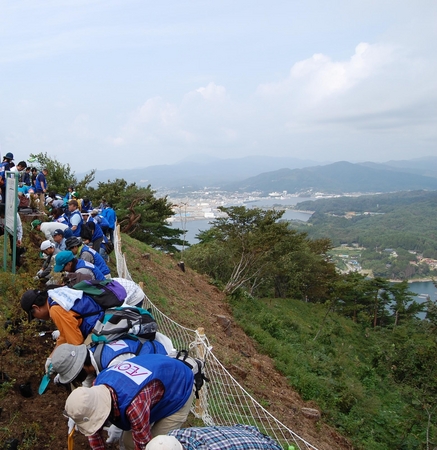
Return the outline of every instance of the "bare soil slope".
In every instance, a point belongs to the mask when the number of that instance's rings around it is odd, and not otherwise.
[[[259,401],[264,401],[269,404],[269,411],[291,429],[321,450],[336,449],[353,449],[347,440],[321,421],[316,422],[302,415],[302,407],[318,407],[314,404],[305,403],[289,385],[285,377],[275,370],[271,359],[257,352],[256,343],[251,339],[234,323],[225,296],[204,277],[187,268],[184,273],[171,256],[152,252],[139,242],[123,237],[123,250],[126,254],[129,270],[136,282],[144,281],[145,291],[152,302],[179,324],[192,329],[204,327],[214,353],[230,373]],[[38,395],[37,390],[44,371],[44,362],[54,346],[49,333],[39,337],[38,332],[52,329],[51,324],[45,324],[38,330],[24,322],[23,325],[2,330],[0,346],[0,370],[8,375],[10,382],[0,384],[0,448],[39,449],[67,449],[67,425],[62,413],[67,393],[65,389],[51,384],[43,396]],[[86,439],[79,433],[75,435],[75,448],[89,448]],[[17,316],[23,317],[18,306],[20,290],[10,298],[2,298],[3,301],[15,302]],[[26,384],[32,388],[31,397],[23,397],[19,387]],[[224,316],[229,319],[230,325],[223,326],[218,316]],[[24,287],[30,275],[22,274],[21,280]]]

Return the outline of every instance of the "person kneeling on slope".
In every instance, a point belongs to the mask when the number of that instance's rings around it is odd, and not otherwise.
[[[179,428],[185,422],[190,410],[194,396],[193,389],[194,376],[190,368],[180,361],[163,355],[155,354],[151,355],[143,355],[124,361],[104,370],[97,376],[94,386],[90,388],[80,387],[74,390],[67,399],[65,406],[65,415],[73,420],[80,432],[87,436],[92,449],[105,448],[101,428],[108,422],[124,430],[123,439],[126,450],[142,450],[154,435],[166,434],[172,430]]]

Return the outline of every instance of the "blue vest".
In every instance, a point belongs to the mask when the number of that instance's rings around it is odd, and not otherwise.
[[[45,186],[45,188],[47,188],[47,184],[46,179],[43,173],[41,171],[36,178],[35,181],[35,189],[36,193],[42,193],[43,191],[42,189],[40,175],[42,175],[43,182]]]
[[[102,230],[109,227],[109,223],[106,218],[101,215],[96,215],[98,216],[90,217],[88,221],[92,221],[97,224],[102,228]]]
[[[77,226],[76,230],[72,231],[73,235],[77,237],[80,237],[81,233],[81,229],[83,221],[83,219],[81,213],[77,210],[75,210],[75,211],[68,215],[68,225],[70,228],[74,225],[71,224],[71,219],[74,215],[78,215],[80,217],[80,221],[78,225]]]
[[[69,227],[70,227],[70,224],[68,219],[65,213],[60,216],[59,217],[56,221],[57,222],[67,225]],[[71,233],[70,237],[71,236],[73,235],[73,231],[72,233],[71,228],[68,229],[70,229]],[[65,229],[64,231],[64,238],[65,236]]]
[[[94,265],[88,262],[81,259],[78,259],[76,265],[76,270],[81,268],[85,268],[90,270],[92,271],[94,275],[96,280],[103,280],[106,278],[105,277],[99,269]]]
[[[5,177],[5,172],[10,170],[10,163],[5,161],[0,163],[0,176]]]
[[[87,246],[88,245],[83,245],[79,257],[80,258],[84,252],[88,252],[89,253],[93,256],[94,262],[94,266],[99,269],[102,274],[106,275],[110,273],[110,270],[103,259],[100,254],[93,249]]]
[[[108,220],[104,217],[100,215],[99,217],[100,221],[99,224],[102,229],[107,228],[109,228],[109,224]]]
[[[108,367],[113,360],[115,358],[121,355],[130,353],[136,355],[136,356],[146,354],[156,354],[167,355],[165,348],[159,341],[145,341],[138,338],[132,338],[128,337],[107,343],[98,343],[90,347],[100,371]]]
[[[81,202],[81,210],[84,211],[89,211],[93,209],[91,200],[90,202],[89,200],[86,204],[83,199]]]
[[[151,408],[150,415],[150,423],[154,423],[173,414],[182,408],[188,400],[193,390],[194,379],[192,370],[182,362],[167,356],[156,354],[158,355],[141,355],[110,367],[102,371],[95,380],[95,385],[107,385],[113,388],[117,395],[120,418],[112,423],[116,426],[126,431],[131,429],[130,422],[126,415],[126,410],[132,401],[145,386],[154,380],[160,380],[164,386],[164,394],[160,401]]]
[[[95,223],[94,231],[92,237],[91,241],[93,242],[98,239],[102,237],[104,233],[103,233],[102,229],[98,223]]]
[[[76,300],[71,310],[78,314],[78,320],[81,316],[82,322],[79,327],[84,339],[90,334],[95,325],[98,320],[102,319],[104,315],[104,311],[102,307],[97,304],[89,295],[83,294],[81,299]],[[58,305],[49,295],[48,300],[49,306]]]

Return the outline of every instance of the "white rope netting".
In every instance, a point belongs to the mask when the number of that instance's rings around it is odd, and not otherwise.
[[[261,432],[270,436],[286,448],[305,449],[317,450],[317,448],[302,438],[273,416],[248,393],[232,376],[214,355],[202,328],[191,330],[180,325],[167,316],[154,305],[146,295],[143,306],[151,312],[158,324],[159,331],[170,338],[174,347],[179,350],[184,349],[189,350],[190,355],[205,361],[205,373],[210,382],[204,384],[192,409],[192,413],[207,426],[231,426],[238,423],[256,426]],[[125,256],[121,251],[121,242],[120,233],[117,226],[114,235],[114,251],[117,261],[118,276],[132,280],[127,268]]]

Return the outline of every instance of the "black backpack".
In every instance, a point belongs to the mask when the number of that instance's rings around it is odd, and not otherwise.
[[[114,244],[110,241],[108,239],[108,241],[104,243],[105,247],[105,251],[108,255],[114,251]]]
[[[199,398],[199,392],[205,382],[209,382],[210,381],[206,376],[204,372],[205,366],[204,362],[197,358],[190,357],[187,350],[182,350],[177,353],[175,359],[179,360],[189,367],[192,370],[194,377],[195,394],[197,399]]]

